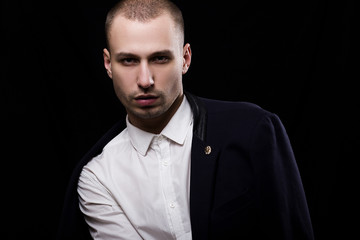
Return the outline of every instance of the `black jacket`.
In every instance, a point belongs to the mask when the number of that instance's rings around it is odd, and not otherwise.
[[[288,239],[313,239],[313,234],[310,217],[300,176],[288,137],[282,124],[277,116],[249,103],[227,102],[198,98],[186,92],[194,117],[194,130],[191,154],[190,213],[193,239]],[[65,199],[63,212],[58,234],[58,239],[91,239],[85,222],[79,207],[77,192],[77,182],[83,166],[94,157],[100,153],[106,144],[123,130],[123,125],[119,122],[101,138],[79,163],[72,176]]]

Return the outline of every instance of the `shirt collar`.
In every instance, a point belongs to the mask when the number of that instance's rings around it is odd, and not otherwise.
[[[159,135],[162,135],[181,145],[184,144],[188,130],[192,123],[192,118],[193,118],[190,106],[184,94],[184,98],[180,106],[169,122]],[[134,148],[141,154],[145,156],[148,150],[153,138],[158,135],[144,131],[136,127],[129,122],[128,117],[126,117],[126,122],[130,140]]]

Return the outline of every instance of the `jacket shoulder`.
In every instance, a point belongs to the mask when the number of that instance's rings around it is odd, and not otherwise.
[[[248,145],[250,143],[255,131],[261,123],[271,124],[274,119],[278,119],[276,115],[268,111],[267,111],[255,104],[247,102],[234,102],[204,99],[200,98],[207,112],[207,129],[206,133],[208,142],[223,145],[229,142],[235,142],[243,147]]]
[[[253,103],[247,102],[240,102],[228,101],[208,99],[204,98],[200,98],[204,105],[207,110],[208,115],[215,115],[219,116],[227,117],[231,116],[232,118],[237,117],[250,119],[248,118],[257,118],[272,115],[274,114],[270,112]]]

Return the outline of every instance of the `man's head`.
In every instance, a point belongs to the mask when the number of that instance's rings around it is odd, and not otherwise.
[[[108,49],[104,49],[104,64],[109,76],[113,81],[116,94],[126,109],[131,123],[144,130],[155,132],[159,132],[170,119],[179,106],[183,96],[182,75],[186,73],[191,63],[191,51],[189,43],[184,46],[184,29],[181,11],[172,3],[166,0],[124,0],[119,3],[109,12],[106,22],[106,30]],[[154,126],[159,127],[154,131]]]

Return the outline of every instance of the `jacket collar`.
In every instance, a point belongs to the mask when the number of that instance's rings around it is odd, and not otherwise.
[[[185,96],[186,96],[193,114],[194,121],[194,125],[193,132],[194,136],[198,137],[201,141],[205,141],[206,137],[207,116],[207,112],[204,106],[200,100],[195,96],[186,91],[185,92]]]

